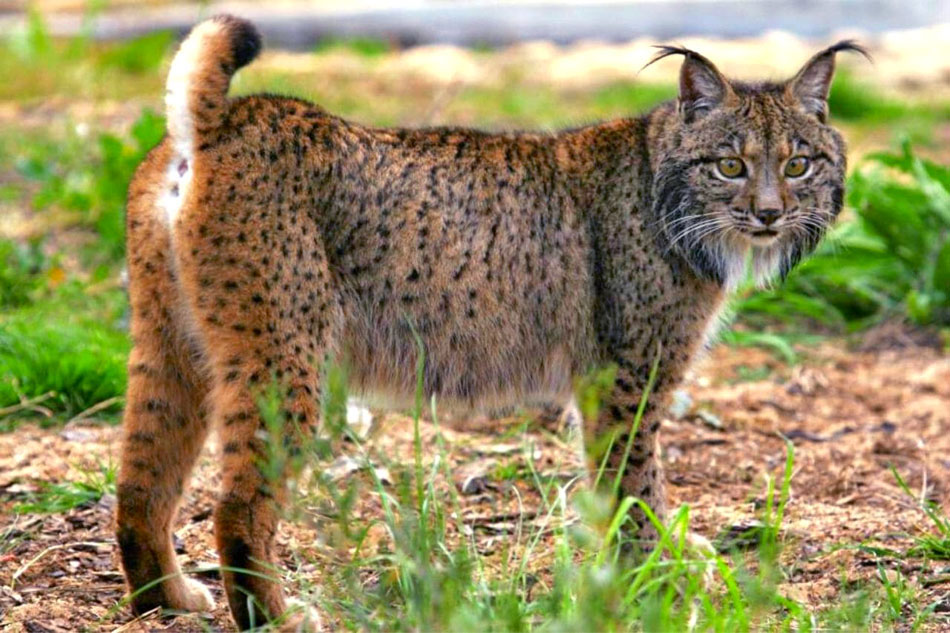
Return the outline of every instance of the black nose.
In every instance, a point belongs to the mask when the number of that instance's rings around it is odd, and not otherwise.
[[[783,212],[779,209],[775,208],[766,208],[764,209],[756,209],[755,214],[756,218],[761,221],[764,225],[768,226],[775,222]]]

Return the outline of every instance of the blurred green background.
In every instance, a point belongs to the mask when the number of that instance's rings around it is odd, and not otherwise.
[[[124,287],[124,203],[127,185],[135,166],[164,133],[161,101],[165,73],[176,36],[162,31],[118,43],[95,42],[87,35],[54,39],[41,13],[32,11],[25,26],[0,41],[0,428],[10,429],[26,415],[57,423],[90,410],[113,415],[121,409],[125,383],[128,313]],[[895,324],[916,339],[947,346],[950,323],[950,173],[946,140],[950,122],[950,102],[883,88],[844,69],[836,78],[830,100],[832,116],[853,145],[846,214],[819,250],[783,282],[765,290],[743,285],[734,301],[735,320],[723,337],[728,344],[766,346],[788,362],[795,362],[803,347],[823,337],[844,337],[853,342],[880,324]],[[525,128],[549,129],[638,113],[675,94],[674,77],[592,81],[579,86],[535,80],[527,52],[486,48],[465,51],[468,60],[489,65],[507,60],[491,81],[439,81],[389,71],[414,58],[387,42],[373,39],[328,39],[314,43],[311,53],[274,54],[240,73],[233,92],[267,91],[302,96],[363,123],[383,125],[467,124],[492,129]],[[432,63],[437,66],[448,52],[434,49]]]

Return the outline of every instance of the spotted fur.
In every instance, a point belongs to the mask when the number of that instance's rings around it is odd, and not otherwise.
[[[412,393],[419,335],[425,352],[424,388],[446,406],[485,407],[540,397],[569,399],[573,381],[595,367],[616,364],[618,377],[597,418],[584,421],[591,461],[622,472],[622,493],[644,498],[662,516],[665,496],[655,445],[664,403],[707,338],[727,294],[751,258],[760,275],[784,274],[813,247],[840,209],[845,162],[843,142],[824,120],[834,54],[851,44],[823,51],[786,83],[743,84],[726,80],[707,59],[684,49],[664,49],[660,55],[684,54],[679,99],[641,116],[553,134],[490,134],[464,129],[379,129],[353,124],[301,100],[269,96],[226,98],[229,77],[256,54],[261,42],[250,23],[224,16],[200,24],[184,42],[169,74],[168,136],[142,163],[128,191],[128,251],[134,340],[119,487],[118,538],[128,584],[133,591],[165,577],[132,601],[139,613],[156,606],[194,610],[209,607],[208,597],[181,579],[171,545],[172,520],[185,482],[210,426],[221,435],[222,492],[215,512],[216,535],[230,608],[239,627],[250,626],[249,595],[255,601],[258,620],[286,611],[279,587],[256,573],[268,575],[284,486],[265,481],[258,469],[266,437],[255,401],[255,392],[275,379],[286,389],[287,444],[298,443],[317,423],[320,367],[329,356],[349,364],[354,392]],[[743,159],[750,172],[742,181],[725,181],[713,170],[723,152]],[[631,424],[655,361],[660,371],[638,432],[631,440]],[[814,172],[793,182],[780,171],[795,152],[809,155]],[[647,541],[652,535],[642,512],[632,512]],[[775,230],[768,240],[754,233],[764,225]]]

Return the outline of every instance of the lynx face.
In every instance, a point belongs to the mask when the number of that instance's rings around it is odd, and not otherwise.
[[[654,213],[668,248],[685,258],[697,274],[731,287],[740,282],[750,253],[754,274],[760,282],[776,273],[783,276],[806,254],[812,250],[841,210],[845,175],[844,143],[839,133],[826,124],[825,101],[833,67],[833,55],[819,54],[794,78],[782,84],[747,84],[727,81],[705,58],[679,49],[665,49],[659,55],[685,54],[687,58],[681,77],[678,126],[670,132],[656,161],[659,165],[654,193]]]

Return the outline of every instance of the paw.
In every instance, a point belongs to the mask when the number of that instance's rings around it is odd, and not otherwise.
[[[214,600],[210,590],[202,583],[195,579],[184,577],[182,581],[181,589],[179,593],[178,599],[171,601],[175,604],[169,604],[169,608],[177,610],[192,612],[205,612],[212,611],[215,606]]]
[[[284,633],[317,633],[323,630],[322,621],[317,610],[311,606],[299,600],[293,599],[287,599],[287,608],[284,615],[281,619],[281,623],[278,630]]]
[[[199,581],[179,575],[166,580],[159,585],[155,585],[146,591],[138,590],[130,595],[133,611],[137,614],[143,614],[157,608],[168,611],[189,612],[208,612],[214,610],[214,599],[209,589]]]
[[[685,558],[697,561],[701,575],[704,591],[709,590],[714,584],[714,573],[716,566],[717,553],[716,549],[710,540],[700,534],[690,531],[685,534],[684,553]]]
[[[716,548],[710,540],[699,534],[691,531],[687,531],[685,539],[685,549],[690,553],[697,556],[708,559],[714,559],[717,554]]]

